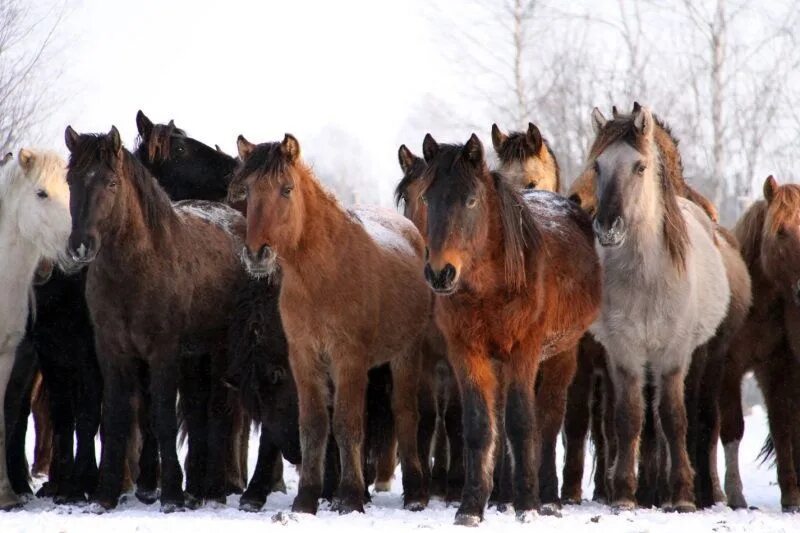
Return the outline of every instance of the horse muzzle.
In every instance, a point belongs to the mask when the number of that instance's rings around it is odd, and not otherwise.
[[[426,280],[435,293],[444,295],[448,295],[455,292],[459,276],[457,270],[452,264],[448,263],[439,271],[434,270],[429,261],[425,266],[424,274]]]
[[[623,217],[617,216],[612,223],[610,228],[603,224],[602,225],[596,217],[593,223],[593,229],[599,243],[604,247],[618,247],[624,242],[626,234],[626,227]]]
[[[81,239],[70,239],[69,250],[68,248],[69,257],[75,264],[84,265],[91,262],[96,258],[99,251],[99,246],[97,241],[91,238]]]
[[[242,252],[242,260],[250,276],[258,279],[271,277],[277,269],[277,253],[270,247],[263,244],[255,254],[246,244]]]

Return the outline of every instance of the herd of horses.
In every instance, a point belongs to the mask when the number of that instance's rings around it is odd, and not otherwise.
[[[536,126],[506,134],[494,124],[491,134],[498,165],[492,171],[482,143],[474,133],[465,144],[442,144],[427,134],[419,158],[403,144],[398,153],[402,175],[395,198],[403,213],[379,208],[344,208],[315,176],[294,136],[255,145],[240,135],[236,159],[189,136],[172,122],[156,125],[140,111],[136,118],[140,140],[134,153],[125,148],[115,127],[107,134],[82,134],[66,127],[67,164],[54,152],[23,149],[2,159],[0,192],[0,398],[0,457],[0,508],[16,508],[32,491],[24,444],[28,417],[33,409],[37,440],[33,469],[49,477],[36,495],[102,512],[115,508],[126,490],[168,512],[220,502],[239,492],[241,510],[259,511],[272,491],[284,490],[283,459],[297,466],[300,476],[292,511],[315,514],[323,497],[339,512],[363,511],[369,488],[388,490],[399,457],[405,509],[422,510],[433,496],[459,503],[456,524],[478,525],[488,504],[512,509],[523,523],[538,513],[557,514],[562,503],[580,504],[587,434],[595,447],[594,498],[621,510],[650,505],[685,513],[720,502],[745,508],[737,454],[743,431],[741,377],[752,369],[766,397],[770,434],[764,453],[775,455],[783,511],[800,512],[800,187],[767,178],[760,198],[729,231],[719,224],[715,207],[685,182],[678,144],[662,120],[636,103],[630,113],[592,111],[594,137],[583,171],[564,195],[555,154]],[[252,422],[261,426],[257,465],[248,481],[247,445]],[[566,456],[560,489],[555,446],[564,429]],[[724,492],[716,468],[717,442],[721,439],[726,461]],[[184,466],[176,453],[179,435],[188,445]],[[99,467],[95,459],[95,435],[103,442]]]

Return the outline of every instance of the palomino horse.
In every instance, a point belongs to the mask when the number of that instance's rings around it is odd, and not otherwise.
[[[731,344],[723,382],[722,425],[721,435],[726,459],[725,489],[730,507],[746,507],[738,466],[738,449],[744,430],[741,396],[741,380],[745,372],[752,369],[765,398],[768,412],[770,434],[777,460],[777,477],[781,492],[781,505],[785,512],[800,512],[800,419],[797,414],[800,400],[800,254],[800,186],[792,184],[780,185],[771,175],[764,183],[764,199],[755,202],[737,222],[734,231],[742,246],[742,252],[753,282],[753,305],[744,325],[736,334]]]
[[[0,169],[0,248],[4,251],[0,257],[0,292],[3,296],[0,306],[0,399],[4,399],[15,358],[16,349],[24,335],[30,307],[32,284],[35,271],[41,259],[64,261],[70,225],[69,192],[65,178],[65,162],[55,153],[21,149],[16,161],[5,164]],[[8,480],[6,456],[6,430],[5,409],[0,409],[0,509],[8,509],[20,503]]]
[[[237,144],[243,164],[230,187],[234,190],[246,190],[248,230],[243,258],[251,274],[258,277],[271,276],[280,264],[282,276],[280,312],[289,345],[289,358],[298,389],[300,414],[299,419],[303,461],[298,492],[293,504],[294,511],[316,513],[322,482],[324,453],[329,431],[328,402],[330,377],[334,385],[333,430],[339,448],[342,469],[336,506],[342,512],[363,510],[364,482],[362,471],[362,445],[364,438],[364,407],[368,368],[390,361],[393,381],[392,402],[403,472],[404,506],[410,509],[423,509],[428,499],[417,448],[417,385],[422,337],[430,321],[430,295],[422,276],[424,244],[418,232],[410,222],[394,212],[365,209],[346,211],[321,185],[300,156],[299,142],[287,134],[282,142],[253,145],[240,136]]]
[[[103,428],[104,435],[98,488],[92,498],[97,512],[115,507],[120,494],[125,450],[131,425],[132,403],[138,376],[147,380],[151,398],[153,427],[158,441],[161,463],[161,510],[168,512],[184,506],[182,475],[176,452],[177,421],[175,407],[178,384],[179,355],[210,354],[212,367],[223,364],[212,372],[210,402],[217,408],[209,419],[209,443],[223,443],[226,426],[224,403],[226,393],[222,383],[229,317],[233,309],[233,295],[246,278],[238,258],[245,223],[241,215],[226,206],[207,202],[184,202],[174,206],[144,166],[123,147],[117,130],[113,127],[108,135],[79,135],[69,126],[64,137],[71,154],[68,173],[73,217],[69,248],[74,260],[88,265],[86,296],[95,331],[96,347],[104,382]],[[197,481],[187,480],[187,491],[192,498],[224,499],[224,455],[218,446],[209,449],[206,475]],[[199,430],[189,423],[189,435]]]
[[[499,174],[488,171],[482,145],[474,134],[465,145],[440,145],[428,134],[422,147],[427,168],[423,176],[422,201],[427,206],[426,239],[430,255],[424,271],[429,284],[435,292],[435,318],[447,341],[449,358],[461,388],[464,417],[466,479],[460,507],[456,515],[456,524],[475,525],[482,519],[492,483],[496,433],[506,431],[514,459],[514,504],[519,520],[528,520],[539,504],[538,467],[536,457],[539,444],[535,384],[540,361],[575,347],[596,316],[600,302],[600,271],[588,217],[573,204],[550,192],[533,191],[524,196]]]
[[[561,189],[559,168],[557,160],[549,144],[535,124],[529,123],[527,132],[512,132],[508,134],[503,133],[496,124],[492,124],[492,141],[500,163],[498,169],[511,183],[520,188],[545,190],[558,193]]]
[[[695,510],[693,474],[687,449],[687,415],[684,400],[684,382],[695,348],[709,342],[727,313],[730,290],[721,255],[715,244],[712,222],[696,205],[677,196],[669,173],[681,172],[679,153],[667,153],[664,145],[655,141],[656,121],[648,109],[635,105],[633,114],[607,121],[596,108],[592,115],[596,138],[590,151],[595,174],[598,203],[594,225],[604,276],[604,292],[601,316],[590,330],[606,350],[615,400],[616,458],[613,469],[612,504],[626,510],[635,506],[637,445],[645,411],[642,392],[646,370],[650,372],[659,396],[654,402],[668,443],[671,470],[669,480],[670,496],[664,499],[679,511]]]

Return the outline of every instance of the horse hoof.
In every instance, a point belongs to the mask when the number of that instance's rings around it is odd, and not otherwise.
[[[695,504],[691,502],[687,501],[678,501],[673,506],[673,511],[680,513],[692,513],[697,510]]]
[[[800,513],[800,505],[782,505],[782,512],[784,513],[791,514],[795,514]]]
[[[352,501],[346,501],[338,499],[334,499],[331,509],[341,515],[353,513],[353,512],[364,513],[364,508],[362,502]]]
[[[177,512],[184,512],[186,509],[182,503],[178,502],[162,502],[160,508],[160,512],[165,514],[169,514]]]
[[[374,492],[390,492],[392,483],[391,480],[385,481],[376,481],[374,485]]]
[[[56,494],[56,490],[54,484],[47,480],[42,486],[36,493],[36,498],[48,498],[52,497]]]
[[[408,511],[417,512],[422,511],[426,508],[426,504],[421,501],[411,501],[404,504],[404,509]]]
[[[318,498],[308,498],[304,497],[299,493],[294,500],[292,506],[292,512],[297,513],[309,514],[316,515],[318,507]]]
[[[141,490],[137,489],[135,493],[136,498],[141,502],[148,505],[155,503],[158,499],[159,494],[157,489],[149,490]]]
[[[537,515],[537,512],[534,510],[517,510],[515,516],[517,521],[521,523],[529,523],[533,522]]]
[[[83,494],[74,494],[70,495],[57,495],[53,497],[53,502],[57,505],[77,505],[79,506],[86,503],[86,500]]]
[[[114,508],[106,502],[105,504],[98,501],[95,501],[88,504],[85,508],[86,513],[98,515],[104,514]]]
[[[482,517],[478,515],[468,514],[458,514],[457,512],[454,522],[455,525],[469,527],[477,527],[483,521]]]
[[[283,479],[280,479],[274,483],[271,489],[271,492],[278,492],[280,493],[287,494],[287,488],[285,483]]]
[[[189,493],[185,493],[184,496],[185,503],[184,506],[190,510],[196,510],[203,506],[203,499],[195,496]]]
[[[256,513],[260,512],[264,504],[265,503],[261,503],[249,500],[243,500],[245,501],[240,501],[239,508],[240,511],[248,512],[252,513]]]
[[[617,500],[612,504],[612,508],[613,512],[618,513],[626,511],[631,511],[635,509],[635,503],[631,500]]]
[[[747,509],[748,507],[747,503],[743,495],[739,494],[731,493],[728,499],[727,503],[730,508],[734,510],[743,509]]]
[[[0,496],[0,511],[9,511],[18,508],[22,507],[22,501],[13,493]]]
[[[541,504],[540,514],[544,516],[551,516],[556,517],[561,519],[562,515],[559,504],[554,503]]]

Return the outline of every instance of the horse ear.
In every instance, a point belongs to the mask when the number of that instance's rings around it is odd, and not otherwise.
[[[299,142],[292,134],[286,133],[284,139],[281,144],[281,149],[283,153],[288,159],[291,163],[297,161],[300,157],[301,151]]]
[[[255,145],[247,140],[243,135],[239,135],[237,139],[237,147],[239,156],[242,161],[246,160],[251,154],[255,147]]]
[[[399,147],[398,153],[398,158],[400,166],[404,174],[407,174],[410,170],[415,162],[419,158],[413,154],[404,144]]]
[[[35,157],[34,153],[26,148],[21,148],[18,154],[18,161],[20,165],[24,170],[29,171],[33,164]]]
[[[618,108],[615,104],[613,107],[612,105],[612,115],[614,119],[618,118],[619,114]]]
[[[477,166],[483,162],[484,155],[482,143],[475,133],[473,133],[465,145],[463,151],[467,158],[472,164]]]
[[[65,143],[67,147],[70,152],[74,152],[77,146],[79,138],[79,134],[70,126],[68,125],[65,130]]]
[[[110,141],[111,141],[113,152],[114,150],[115,155],[120,156],[122,149],[122,144],[120,135],[118,129],[113,124],[111,128],[108,135]]]
[[[535,124],[529,123],[527,132],[526,133],[526,138],[528,142],[536,155],[541,151],[543,145],[543,138],[539,129]]]
[[[642,108],[638,101],[634,101],[632,110],[632,114],[635,114],[639,112]]]
[[[507,140],[508,136],[500,130],[496,123],[492,125],[491,133],[493,145],[495,152],[499,153],[501,151],[504,144]]]
[[[224,153],[220,146],[217,144],[215,144],[215,150],[220,153]]]
[[[5,165],[6,164],[12,159],[13,159],[13,152],[9,152],[4,155],[1,161],[0,159],[0,167]]]
[[[139,134],[142,139],[148,139],[151,135],[154,126],[152,122],[140,109],[137,113],[136,118],[137,129]]]
[[[603,128],[606,124],[607,120],[599,109],[600,108],[595,107],[592,111],[591,116],[592,122],[592,126],[595,134],[598,134]]]
[[[430,133],[427,133],[424,139],[423,144],[423,156],[426,163],[430,163],[434,158],[437,154],[439,150],[439,145],[435,140]]]
[[[771,175],[766,178],[763,189],[764,196],[767,202],[767,203],[771,203],[774,198],[776,193],[779,185],[773,175]]]
[[[633,124],[638,133],[646,137],[651,137],[654,130],[654,120],[651,112],[648,107],[639,106],[636,102],[634,105],[635,112],[634,110]]]

